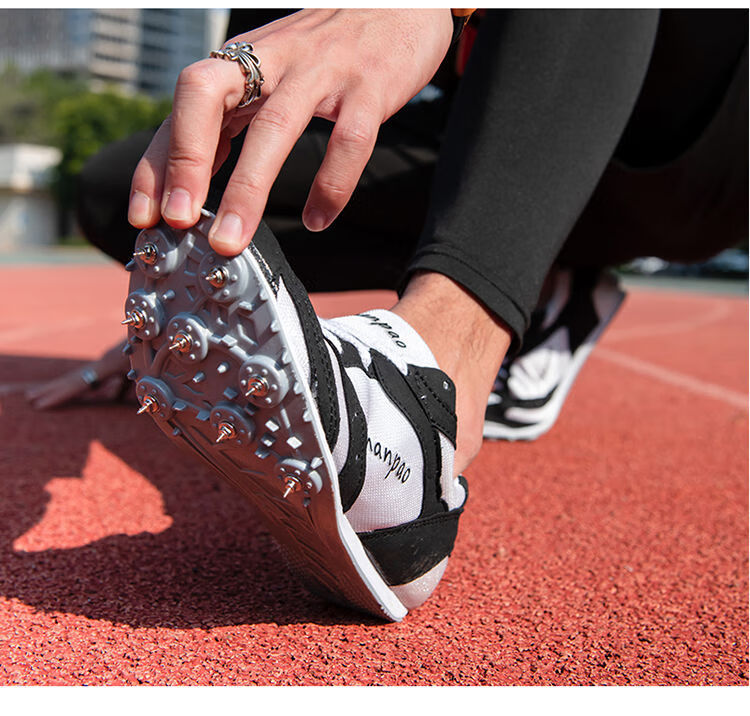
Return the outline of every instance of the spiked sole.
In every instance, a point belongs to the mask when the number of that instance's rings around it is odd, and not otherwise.
[[[162,431],[178,444],[198,455],[250,500],[285,553],[294,571],[301,574],[311,589],[345,605],[398,622],[408,610],[381,577],[342,511],[336,472],[313,397],[290,346],[273,291],[255,257],[248,249],[231,259],[212,252],[206,238],[214,216],[205,210],[200,221],[188,231],[176,231],[163,224],[142,232],[137,239],[128,298],[125,307],[130,336],[127,347],[141,410],[150,414]]]

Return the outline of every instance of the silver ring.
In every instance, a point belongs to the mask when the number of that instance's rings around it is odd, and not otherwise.
[[[260,60],[254,53],[253,45],[246,42],[230,43],[221,50],[210,52],[210,57],[238,62],[245,76],[245,92],[237,108],[245,107],[261,97],[261,87],[264,82],[264,78],[260,68]]]
[[[80,374],[82,379],[90,388],[95,389],[99,387],[100,383],[99,378],[95,370],[89,367],[85,367],[87,368],[82,369]]]

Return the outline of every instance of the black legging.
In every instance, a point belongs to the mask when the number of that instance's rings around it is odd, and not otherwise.
[[[517,346],[552,262],[575,267],[606,267],[648,254],[681,261],[699,260],[747,237],[747,11],[486,11],[469,62],[455,94],[449,81],[443,98],[408,105],[381,128],[378,144],[350,203],[330,228],[320,234],[307,233],[299,218],[309,185],[324,153],[330,125],[316,119],[294,149],[271,193],[265,218],[308,291],[399,287],[412,271],[436,270],[461,283],[512,329]],[[84,168],[78,213],[83,231],[92,242],[122,262],[129,259],[136,232],[125,224],[130,176],[152,133],[143,133],[106,149]],[[207,206],[215,211],[236,157],[241,136],[231,157],[213,180]],[[254,24],[233,12],[230,34]]]

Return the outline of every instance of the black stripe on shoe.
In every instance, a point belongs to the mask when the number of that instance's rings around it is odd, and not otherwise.
[[[440,442],[436,431],[418,398],[403,375],[393,363],[381,354],[373,350],[371,368],[373,374],[388,397],[401,411],[412,426],[419,442],[423,457],[423,499],[420,517],[429,517],[446,510],[441,500],[441,488],[437,477],[440,473],[442,462]]]
[[[343,362],[335,346],[328,341],[332,348],[332,352],[338,358],[348,420],[349,436],[349,444],[346,460],[339,473],[339,486],[342,509],[345,513],[351,508],[361,491],[365,481],[367,438],[367,425],[361,405],[351,380],[345,370]],[[350,347],[356,354],[356,349]]]
[[[453,383],[444,372],[436,368],[426,367],[419,367],[410,365],[406,377],[406,381],[420,401],[422,407],[433,426],[446,436],[454,447],[456,446],[457,420],[455,412],[455,387]]]
[[[309,300],[308,293],[289,265],[276,239],[263,221],[248,248],[266,274],[266,278],[274,290],[278,293],[282,280],[295,306],[300,321],[309,358],[310,374],[310,387],[318,406],[318,410],[326,439],[332,450],[337,440],[340,423],[340,417],[333,370],[319,321]]]
[[[413,581],[427,572],[452,553],[457,534],[459,518],[463,511],[463,507],[451,511],[421,518],[393,527],[358,534],[362,543],[379,569],[385,581],[392,586],[406,584]]]

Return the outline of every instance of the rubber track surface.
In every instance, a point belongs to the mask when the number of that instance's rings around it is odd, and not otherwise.
[[[446,577],[431,600],[400,624],[384,624],[311,598],[291,577],[268,535],[258,526],[250,509],[204,467],[170,444],[150,420],[135,417],[135,403],[88,402],[46,413],[33,412],[19,391],[97,354],[123,336],[119,325],[128,277],[116,265],[46,266],[0,268],[0,684],[452,684],[748,684],[748,304],[746,299],[639,289],[633,293],[583,371],[554,430],[535,443],[488,443],[468,472],[470,497]],[[389,293],[315,296],[320,313],[331,316],[390,304]]]

